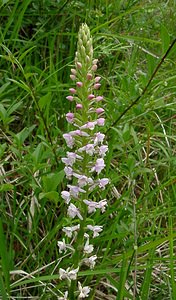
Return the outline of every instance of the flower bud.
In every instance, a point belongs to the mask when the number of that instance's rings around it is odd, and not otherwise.
[[[86,51],[84,46],[82,44],[81,48],[81,52],[82,56],[85,56],[86,55]]]
[[[93,65],[96,65],[98,63],[98,59],[94,59],[93,61]]]
[[[90,58],[87,54],[86,56],[86,62],[89,63],[90,62]]]
[[[104,109],[102,108],[97,108],[96,111],[97,114],[100,114],[104,112]]]
[[[70,93],[75,94],[76,92],[77,91],[73,88],[71,88],[69,89]]]
[[[76,80],[76,76],[72,74],[70,76],[71,80],[75,81]]]
[[[81,82],[76,82],[77,87],[82,87],[83,85],[83,83]]]
[[[89,95],[88,96],[88,100],[91,100],[95,98],[96,97],[92,94],[91,94]]]
[[[97,65],[96,64],[92,66],[91,70],[95,72],[97,69]]]
[[[73,96],[67,96],[66,99],[70,101],[73,101],[74,100]]]
[[[76,109],[82,109],[83,105],[82,107],[82,104],[76,104]]]
[[[94,83],[94,89],[99,89],[101,85],[100,83],[96,83],[95,85]]]
[[[78,74],[76,73],[78,72],[74,69],[71,69],[71,73],[74,75]]]
[[[82,64],[79,62],[77,62],[76,65],[78,69],[81,69],[82,68]]]
[[[103,96],[98,96],[95,98],[98,103],[100,101],[103,100]]]
[[[88,73],[87,76],[87,80],[92,80],[93,76],[91,73]]]
[[[100,81],[101,77],[100,76],[96,76],[98,77],[95,77],[95,83],[98,83]]]

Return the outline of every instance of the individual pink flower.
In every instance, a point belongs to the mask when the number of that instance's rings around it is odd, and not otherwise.
[[[87,185],[88,184],[93,184],[93,182],[92,178],[88,177],[84,175],[76,174],[78,173],[73,173],[74,177],[78,178],[78,183],[79,187],[83,187]]]
[[[68,277],[68,272],[65,270],[61,268],[59,270],[59,277],[62,281],[62,279],[67,279]]]
[[[105,120],[104,118],[100,118],[98,119],[97,120],[97,125],[102,126],[104,126]]]
[[[65,270],[61,268],[59,270],[60,279],[62,280],[63,279],[68,279],[69,281],[74,280],[78,279],[77,278],[77,274],[79,270],[79,268],[70,270],[70,268],[67,268],[67,270]]]
[[[103,170],[105,166],[104,159],[102,158],[98,158],[96,161],[95,165],[92,167],[91,172],[95,172],[93,171],[97,172],[98,175],[102,170]]]
[[[99,187],[104,190],[106,185],[109,183],[109,179],[107,178],[102,178],[98,180]]]
[[[67,156],[70,161],[71,164],[75,163],[76,159],[82,160],[82,157],[79,155],[73,152],[67,152]]]
[[[102,213],[104,213],[107,205],[107,202],[105,198],[104,200],[102,200],[97,204],[97,208],[99,208],[100,209]]]
[[[97,202],[91,201],[84,199],[83,202],[87,205],[88,209],[88,213],[92,213],[96,212],[97,206]]]
[[[82,159],[82,157],[73,152],[67,152],[67,158],[61,158],[62,162],[66,164],[66,166],[71,166],[75,163],[76,159]]]
[[[66,249],[65,239],[62,240],[64,241],[58,241],[57,244],[59,248],[59,253],[62,253],[64,251],[65,253]]]
[[[94,144],[96,145],[103,142],[103,141],[105,137],[105,135],[99,132],[97,132],[94,137]]]
[[[89,238],[88,238],[84,246],[83,252],[85,253],[83,254],[88,254],[92,253],[94,248],[92,244],[89,244]]]
[[[102,232],[103,228],[103,226],[99,226],[97,225],[93,226],[91,225],[87,225],[87,228],[92,231],[93,231],[93,238],[97,237],[98,235],[99,237],[99,233]]]
[[[68,123],[73,123],[74,119],[74,113],[73,113],[70,112],[66,114],[66,119]]]
[[[97,124],[97,121],[92,121],[94,122],[88,122],[84,125],[79,128],[82,129],[88,129],[93,130],[94,129],[96,124]]]
[[[93,144],[88,144],[78,149],[79,152],[83,152],[84,151],[91,156],[94,154],[95,150],[95,145]]]
[[[67,213],[70,218],[75,218],[76,216],[81,220],[83,220],[83,218],[80,213],[79,209],[73,204],[71,203],[68,208]]]
[[[98,256],[94,255],[88,258],[83,259],[83,263],[87,265],[89,267],[91,268],[89,269],[93,269],[95,265],[97,258],[97,257]]]
[[[62,191],[61,193],[61,197],[64,199],[66,204],[70,204],[69,203],[71,199],[71,197],[70,192],[66,191]]]
[[[107,151],[108,151],[108,146],[106,145],[101,145],[99,148],[99,155],[103,157],[105,156]]]
[[[79,295],[78,298],[79,299],[87,298],[89,295],[90,291],[90,287],[87,286],[83,287],[82,287],[80,282],[78,282]]]
[[[71,167],[67,166],[65,168],[64,166],[64,171],[66,175],[66,177],[67,179],[71,179],[73,175],[73,169]]]
[[[65,236],[69,236],[67,237],[71,238],[73,233],[78,231],[80,228],[80,224],[70,227],[63,227],[62,231],[67,235]]]
[[[58,300],[68,300],[68,291],[66,291],[63,296],[64,297],[58,297]]]
[[[76,280],[77,278],[77,274],[79,270],[79,266],[78,268],[70,270],[68,273],[68,278],[71,280]]]
[[[77,198],[80,192],[82,193],[86,193],[86,191],[82,189],[78,186],[71,185],[67,185],[70,190],[71,197],[72,196],[76,198]]]

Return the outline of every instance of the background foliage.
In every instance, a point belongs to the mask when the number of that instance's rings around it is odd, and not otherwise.
[[[0,291],[2,299],[58,299],[62,286],[58,274],[58,265],[62,264],[62,257],[58,254],[57,243],[65,216],[65,210],[59,193],[66,184],[61,158],[67,150],[61,134],[68,131],[64,115],[71,107],[66,98],[70,84],[69,74],[76,48],[77,34],[80,24],[85,21],[90,27],[94,39],[95,57],[99,59],[98,75],[102,77],[102,90],[104,94],[107,120],[106,130],[109,147],[106,174],[112,180],[110,185],[102,197],[107,197],[109,204],[106,214],[98,217],[97,223],[105,226],[104,234],[96,243],[99,262],[94,271],[80,272],[79,276],[90,281],[95,293],[92,299],[164,299],[176,299],[175,248],[176,205],[175,170],[176,163],[175,156],[176,147],[175,112],[176,46],[174,46],[157,73],[144,96],[122,117],[123,112],[141,93],[155,68],[175,37],[176,1],[143,0],[139,1],[131,0],[122,1],[112,0],[87,1],[25,0],[0,0],[0,141],[0,242]]]

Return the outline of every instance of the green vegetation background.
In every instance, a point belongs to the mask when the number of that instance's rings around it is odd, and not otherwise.
[[[104,225],[104,234],[94,242],[99,261],[94,271],[79,272],[81,282],[87,277],[94,292],[92,299],[147,299],[156,300],[176,299],[176,258],[175,254],[176,200],[175,176],[176,160],[175,98],[176,90],[176,46],[173,47],[158,71],[144,96],[124,116],[123,113],[140,94],[148,82],[155,68],[175,37],[176,27],[176,0],[167,1],[103,0],[93,1],[15,0],[0,0],[0,199],[0,295],[1,299],[57,299],[62,289],[58,274],[58,269],[63,260],[58,253],[57,243],[66,216],[60,193],[66,184],[61,157],[66,153],[66,147],[61,135],[69,130],[64,114],[72,108],[66,99],[71,82],[69,76],[76,48],[77,34],[80,24],[85,22],[89,25],[94,40],[95,58],[99,59],[98,75],[102,77],[102,92],[105,98],[104,105],[107,119],[105,130],[109,147],[106,163],[106,175],[112,181],[109,187],[102,196],[108,199],[109,205],[105,214],[95,216],[97,224]],[[69,259],[66,255],[64,259],[65,266]]]

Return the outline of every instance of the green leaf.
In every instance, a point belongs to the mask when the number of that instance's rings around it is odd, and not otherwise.
[[[25,128],[20,132],[15,135],[15,137],[17,141],[20,145],[22,145],[26,139],[30,134],[36,126],[37,125],[32,125],[31,127],[27,128],[27,127]]]
[[[45,193],[45,192],[39,194],[39,199],[42,200],[40,199],[46,198],[50,200],[51,201],[53,201],[57,203],[59,198],[59,193],[55,191],[52,191],[48,192]]]
[[[3,122],[4,121],[7,115],[7,112],[3,105],[4,104],[0,104],[0,120],[1,118]]]
[[[4,154],[5,150],[7,146],[7,144],[5,143],[1,145],[0,146],[0,159]]]
[[[5,184],[1,184],[0,188],[0,192],[4,192],[9,191],[14,189],[12,188],[14,188],[12,184],[7,184],[9,183]]]
[[[147,261],[147,264],[145,273],[143,281],[141,286],[140,293],[141,299],[148,299],[149,295],[150,287],[152,279],[153,263],[154,256],[155,250],[155,248],[151,249],[150,249]]]
[[[43,185],[45,192],[54,191],[55,191],[57,187],[62,181],[65,175],[64,170],[61,170],[61,171],[57,173],[53,173],[49,174],[48,175],[43,177]]]
[[[170,44],[170,38],[167,28],[163,25],[161,25],[161,33],[162,49],[162,53],[164,54],[167,50]]]
[[[2,94],[7,87],[9,86],[10,82],[8,82],[4,84],[0,87],[0,95],[2,95]]]
[[[124,256],[122,263],[120,275],[120,277],[118,291],[116,299],[119,300],[123,300],[124,298],[125,288],[125,284],[127,275],[128,267],[128,262],[126,258]]]
[[[42,109],[46,107],[46,106],[50,104],[51,100],[51,94],[49,91],[47,94],[41,97],[38,104],[39,104],[40,109]]]
[[[35,46],[33,46],[29,48],[21,54],[19,58],[19,62],[21,62],[26,55],[33,49],[37,47]]]
[[[42,158],[43,148],[43,143],[39,143],[36,148],[32,154],[32,156],[35,162],[36,163],[40,162]]]
[[[0,299],[8,300],[8,297],[6,292],[5,285],[3,278],[1,274],[1,271],[0,273],[0,292],[1,292],[0,296],[2,296],[2,298]]]
[[[22,101],[20,101],[18,102],[13,104],[9,107],[7,111],[9,117],[14,111],[15,111],[23,104]]]
[[[3,274],[4,279],[7,291],[9,291],[10,287],[10,281],[9,268],[9,264],[8,253],[7,248],[6,241],[3,228],[2,220],[0,218],[0,239],[1,243],[0,248],[0,253],[1,263]],[[1,279],[1,284],[3,284],[2,281]]]
[[[18,81],[13,79],[8,79],[11,81],[15,83],[21,88],[28,92],[30,95],[31,93],[31,91],[27,84],[23,81],[22,80]]]

